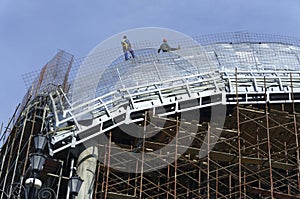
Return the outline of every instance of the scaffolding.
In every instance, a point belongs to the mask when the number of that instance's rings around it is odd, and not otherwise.
[[[197,125],[199,129],[196,139],[186,152],[166,168],[151,172],[136,174],[123,173],[108,168],[113,167],[118,167],[118,164],[124,164],[124,160],[111,165],[110,159],[118,160],[120,154],[112,155],[110,144],[102,146],[105,151],[106,163],[99,163],[97,175],[97,185],[94,198],[213,198],[299,198],[299,176],[297,145],[298,136],[293,129],[297,126],[296,115],[286,111],[293,107],[283,106],[279,111],[276,106],[264,107],[243,106],[233,107],[232,115],[228,117],[221,135],[215,146],[206,158],[198,158],[199,150],[204,141],[204,135],[213,136],[209,129],[209,123],[202,123],[200,128],[198,123],[186,122],[187,132],[190,125]],[[143,144],[142,150],[158,150],[164,145],[160,142],[155,142],[146,140]],[[185,121],[180,121],[174,118],[169,120],[172,124],[163,130],[166,136],[171,136],[171,129],[178,129],[179,122],[184,126]],[[136,168],[148,163],[136,161]],[[176,148],[185,147],[180,144],[180,140],[176,140]],[[176,151],[170,151],[170,155],[176,155]],[[208,138],[207,148],[211,143]]]
[[[77,59],[62,50],[39,71],[24,76],[28,91],[1,136],[0,167],[0,198],[18,197],[23,198],[25,194],[25,179],[31,176],[28,157],[34,150],[32,138],[41,132],[52,139],[48,144],[49,156],[38,178],[45,183],[42,188],[54,190],[53,198],[68,198],[67,183],[72,174],[74,165],[81,164],[75,159],[86,146],[97,146],[99,155],[92,188],[93,198],[156,198],[300,198],[300,157],[299,150],[300,74],[299,69],[300,39],[238,32],[197,37],[192,38],[202,46],[201,50],[187,42],[183,47],[184,55],[205,51],[206,56],[200,55],[181,60],[173,54],[155,55],[143,50],[138,51],[139,62],[124,63],[119,59],[107,70],[94,95],[83,96],[82,102],[74,100],[73,85],[78,71],[85,58]],[[211,121],[211,109],[226,109],[225,122],[217,125]],[[168,68],[157,68],[157,62],[176,67],[176,76],[172,78]],[[142,78],[126,73],[126,68],[133,66],[143,74]],[[130,129],[142,137],[124,134],[123,128]],[[185,117],[190,111],[198,111],[199,117]],[[145,71],[138,66],[141,62],[152,68]],[[119,50],[112,49],[107,52],[120,57]],[[120,83],[101,87],[107,82],[116,80]],[[99,62],[99,57],[95,56],[91,62]],[[93,115],[86,120],[81,119],[87,114]],[[144,49],[146,44],[133,44]],[[123,171],[130,164],[131,172]],[[133,154],[131,159],[125,158],[127,154]],[[132,79],[140,83],[132,85]],[[152,74],[151,78],[144,78],[148,74]],[[154,165],[156,161],[165,165]],[[185,42],[181,40],[173,44]]]

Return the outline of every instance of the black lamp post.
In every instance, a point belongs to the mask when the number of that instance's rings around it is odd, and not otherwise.
[[[33,177],[26,180],[26,186],[29,190],[29,199],[34,199],[36,194],[36,189],[37,189],[41,188],[42,184],[42,182],[37,178],[38,172],[42,170],[47,157],[46,155],[42,154],[42,150],[43,151],[45,147],[47,142],[47,138],[46,135],[38,134],[38,135],[34,137],[34,144],[36,152],[37,153],[33,153],[29,154],[30,166],[31,169],[33,174]]]
[[[25,185],[27,188],[28,194],[26,199],[35,199],[43,190],[44,189],[48,191],[48,195],[50,193],[49,190],[52,192],[55,193],[52,189],[50,190],[50,188],[45,188],[45,187],[40,190],[38,194],[36,190],[41,188],[42,186],[42,182],[36,177],[38,177],[38,173],[43,169],[43,166],[46,160],[47,156],[42,153],[43,152],[48,141],[47,136],[42,134],[39,134],[33,137],[34,141],[35,151],[37,152],[29,154],[30,166],[30,167],[32,171],[33,177],[29,178],[25,181]],[[73,199],[74,197],[78,195],[80,189],[83,182],[83,181],[78,175],[74,175],[76,176],[71,177],[68,182],[68,186],[70,190],[70,193]]]
[[[71,193],[73,197],[78,195],[80,189],[83,182],[83,181],[78,175],[74,175],[76,176],[71,177],[68,182],[68,185]]]
[[[38,172],[42,170],[44,164],[47,156],[39,152],[36,153],[33,153],[29,154],[30,166],[31,169],[33,173],[33,178],[30,178],[26,180],[27,184],[26,186],[29,190],[29,195],[28,199],[34,199],[36,194],[36,189],[37,189],[41,188],[42,184],[42,183],[37,177]]]

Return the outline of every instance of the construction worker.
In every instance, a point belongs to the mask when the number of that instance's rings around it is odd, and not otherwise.
[[[163,43],[161,44],[159,50],[158,48],[158,52],[159,54],[161,50],[164,52],[168,52],[180,49],[180,45],[178,45],[178,48],[172,48],[168,45],[167,40],[165,37],[163,40]]]
[[[127,36],[123,36],[123,38],[121,42],[121,46],[122,45],[125,58],[125,60],[129,60],[128,53],[129,51],[130,53],[133,59],[134,57],[135,59],[134,51],[132,50],[130,42],[127,38]]]

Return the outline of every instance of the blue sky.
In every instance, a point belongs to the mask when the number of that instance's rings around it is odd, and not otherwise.
[[[300,0],[294,0],[129,0],[125,1],[117,0],[91,0],[85,1],[81,0],[53,0],[49,1],[33,0],[0,0],[0,60],[1,74],[0,81],[0,123],[6,124],[12,115],[15,108],[21,101],[26,91],[22,75],[42,68],[56,53],[59,48],[74,55],[78,58],[86,56],[95,46],[110,36],[129,29],[144,27],[162,27],[176,30],[191,36],[226,32],[243,31],[284,35],[300,37]]]

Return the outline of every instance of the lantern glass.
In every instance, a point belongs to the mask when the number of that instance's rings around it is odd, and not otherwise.
[[[73,195],[77,195],[80,189],[83,182],[83,180],[77,175],[74,176],[69,179],[68,185],[70,190],[70,191]]]
[[[42,170],[44,163],[45,163],[46,157],[44,154],[38,153],[31,153],[33,154],[29,154],[30,164],[31,169],[35,171],[39,171]]]
[[[34,137],[34,145],[36,150],[42,150],[40,151],[44,150],[45,146],[47,142],[47,138],[46,135],[40,134],[38,134],[38,135]]]

